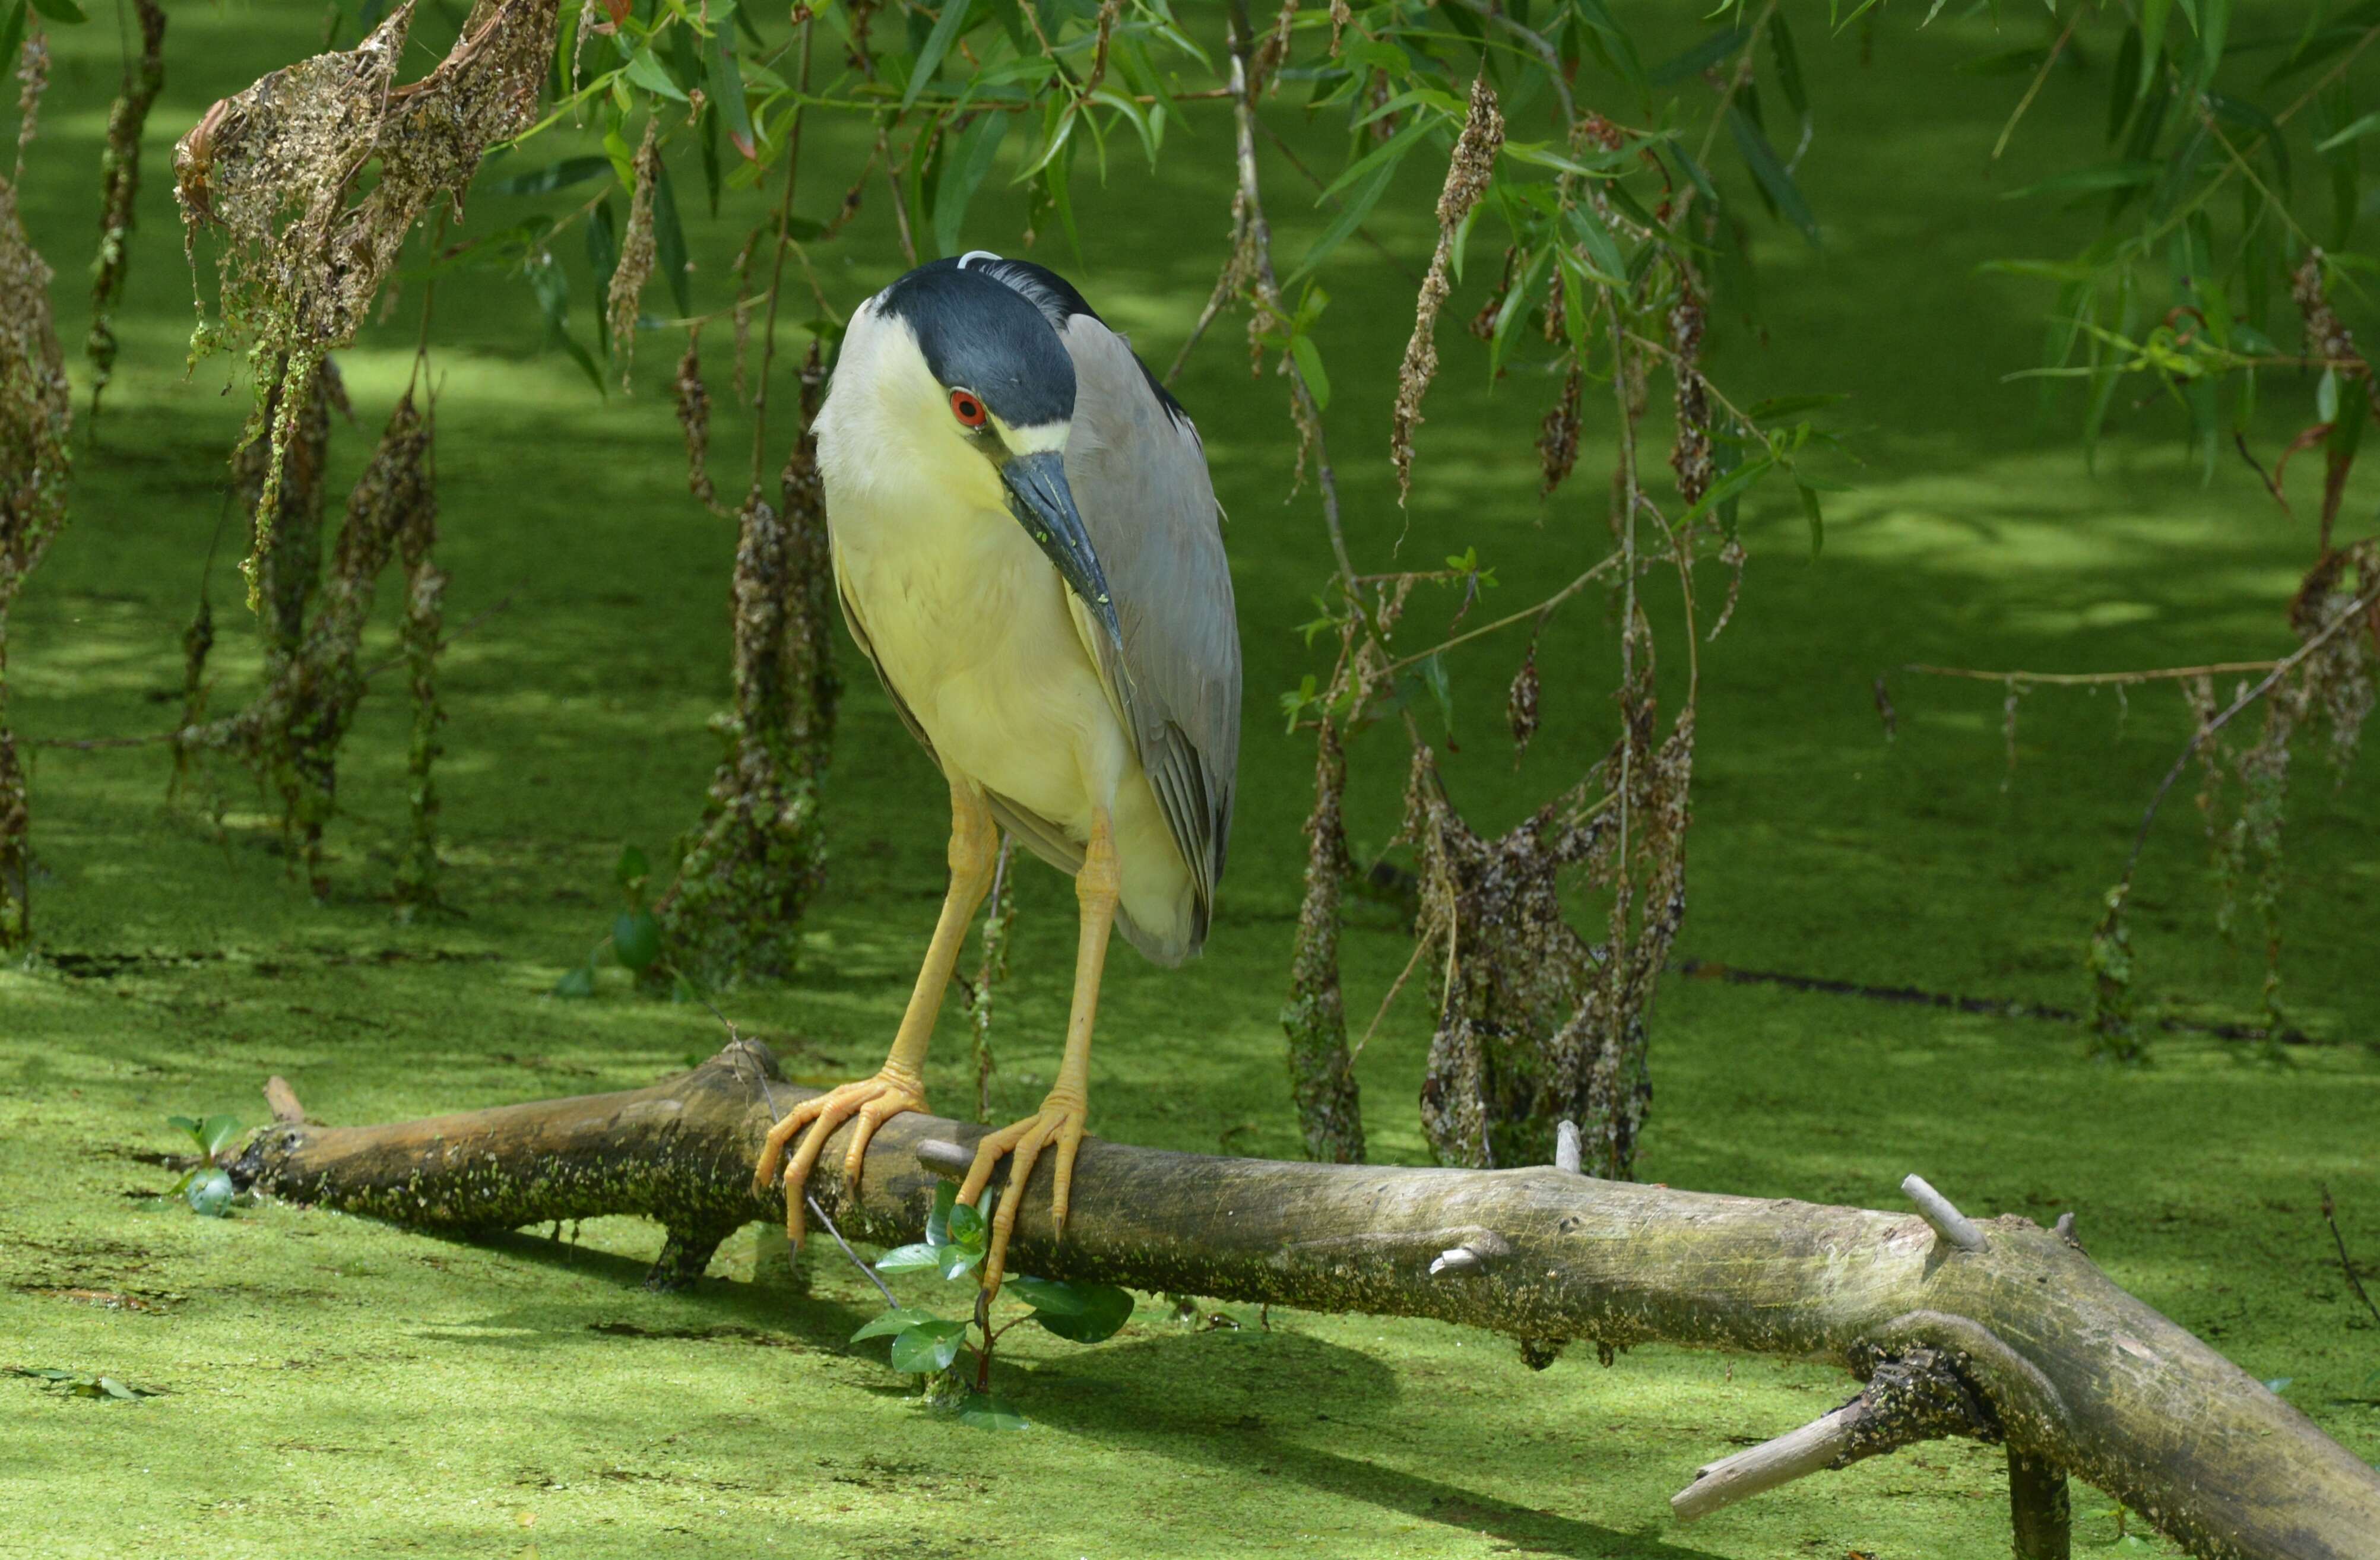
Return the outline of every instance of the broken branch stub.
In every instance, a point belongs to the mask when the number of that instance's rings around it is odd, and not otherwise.
[[[1912,1173],[1904,1179],[1900,1189],[1917,1206],[1927,1222],[1944,1240],[1962,1251],[1979,1252],[1987,1249],[1988,1242],[1979,1228],[1924,1179]]]
[[[1921,1347],[1875,1364],[1864,1391],[1850,1402],[1800,1429],[1698,1469],[1694,1481],[1670,1498],[1673,1513],[1687,1522],[1811,1473],[1834,1469],[1925,1440],[1960,1434],[1995,1443],[2002,1436],[1989,1407],[1963,1382],[1938,1349]]]
[[[1080,1151],[1065,1240],[1050,1238],[1049,1168],[1034,1176],[1012,1247],[1020,1271],[1315,1310],[1428,1316],[1523,1337],[1655,1341],[1836,1362],[1869,1379],[1862,1400],[1896,1396],[1887,1364],[1914,1368],[1921,1349],[1975,1407],[1948,1428],[1975,1433],[1988,1421],[2016,1452],[2088,1480],[2207,1560],[2347,1560],[2368,1555],[2380,1521],[2380,1476],[2257,1382],[2114,1284],[2068,1240],[2016,1216],[1990,1220],[1988,1249],[1946,1261],[1927,1226],[1910,1215],[1581,1178],[1548,1167],[1503,1171],[1345,1166],[1208,1157],[1090,1141]],[[745,1222],[783,1220],[781,1197],[753,1191],[750,1168],[776,1115],[812,1092],[784,1085],[766,1047],[740,1040],[698,1068],[644,1089],[363,1128],[276,1125],[252,1142],[233,1170],[242,1186],[419,1227],[468,1232],[606,1214],[644,1214],[673,1231],[673,1272],[699,1272],[695,1257]],[[809,1191],[846,1235],[889,1244],[918,1240],[941,1179],[963,1171],[984,1128],[911,1113],[886,1121],[870,1142],[858,1194],[844,1185],[836,1144],[828,1143]],[[1431,1262],[1454,1247],[1496,1253],[1457,1276],[1427,1276]]]

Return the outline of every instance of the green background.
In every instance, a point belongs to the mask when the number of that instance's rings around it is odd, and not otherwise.
[[[604,932],[625,840],[658,854],[696,818],[725,696],[731,526],[699,511],[664,389],[680,341],[646,334],[634,394],[600,399],[541,332],[525,284],[476,272],[441,285],[434,337],[449,624],[500,603],[444,659],[446,889],[459,913],[399,924],[385,898],[402,827],[406,718],[393,679],[378,684],[343,753],[332,898],[316,906],[288,873],[272,807],[228,767],[166,806],[162,750],[35,756],[36,911],[45,957],[0,973],[0,1363],[104,1372],[170,1393],[134,1406],[49,1397],[0,1379],[0,1554],[1975,1555],[2005,1552],[2003,1477],[1996,1453],[1941,1443],[1765,1496],[1687,1530],[1663,1506],[1699,1464],[1833,1407],[1840,1373],[1765,1359],[1576,1351],[1544,1375],[1501,1340],[1422,1323],[1276,1313],[1269,1329],[1184,1328],[1154,1299],[1113,1343],[1087,1350],[1020,1333],[1002,1388],[1037,1422],[1005,1436],[966,1431],[917,1405],[879,1346],[843,1344],[873,1294],[838,1260],[806,1300],[762,1262],[765,1231],[724,1247],[710,1279],[676,1298],[635,1287],[659,1232],[610,1220],[478,1246],[281,1206],[195,1219],[161,1194],[167,1116],[260,1118],[269,1073],[291,1079],[309,1111],[334,1123],[629,1086],[708,1053],[722,1037],[701,1008],[637,997],[616,969],[591,1003],[545,994]],[[2048,671],[2279,655],[2312,522],[2285,518],[2229,464],[2204,484],[2155,405],[2121,409],[2090,474],[2070,431],[2004,375],[2034,360],[2046,292],[1976,271],[1998,257],[2069,253],[2088,217],[2001,193],[2097,146],[2105,62],[2059,72],[1996,169],[1985,157],[2014,93],[1950,68],[1990,42],[1980,24],[1875,28],[1873,60],[1805,29],[1820,134],[1798,176],[1827,225],[1814,254],[1790,230],[1763,226],[1765,333],[1718,331],[1711,370],[1737,402],[1838,390],[1862,465],[1815,562],[1790,492],[1748,505],[1744,604],[1703,651],[1689,912],[1679,951],[1737,967],[2076,1008],[2082,945],[2143,804],[2188,734],[2172,692],[2034,695],[2024,705],[2011,774],[1998,689],[1894,677],[1899,740],[1888,744],[1871,683],[1909,660]],[[2338,1193],[2349,1240],[2380,1250],[2380,1197],[2370,1163],[2379,1017],[2369,934],[2380,853],[2367,768],[2336,785],[2310,758],[2295,773],[2286,955],[2291,1018],[2323,1041],[2277,1066],[2201,1033],[2155,1033],[2152,1066],[2084,1061],[2073,1026],[1670,976],[1655,1012],[1645,1179],[1761,1195],[1897,1206],[1899,1179],[1920,1170],[1973,1214],[2076,1212],[2094,1257],[2361,1454],[2380,1446],[2370,1319],[2345,1291],[2316,1187]],[[219,96],[319,45],[321,16],[297,6],[176,6],[107,409],[79,428],[75,516],[18,612],[12,647],[15,720],[39,738],[160,731],[246,402],[227,358],[184,371],[190,273],[178,257],[169,146]],[[1292,1156],[1297,1146],[1277,1025],[1310,799],[1311,748],[1279,727],[1275,696],[1319,666],[1296,632],[1328,568],[1312,489],[1285,502],[1293,445],[1283,381],[1249,375],[1236,317],[1220,322],[1177,387],[1198,419],[1229,520],[1249,710],[1231,876],[1205,959],[1179,973],[1120,955],[1093,1059],[1093,1128],[1119,1141]],[[1330,264],[1328,417],[1359,561],[1425,564],[1475,544],[1510,611],[1601,555],[1609,417],[1591,405],[1577,476],[1549,504],[1528,441],[1555,386],[1525,367],[1488,385],[1467,319],[1492,268],[1475,261],[1444,330],[1410,516],[1399,514],[1387,456],[1387,414],[1413,284],[1360,245]],[[729,993],[722,1006],[806,1082],[869,1070],[895,1023],[941,888],[943,788],[851,656],[830,797],[832,865],[791,985]],[[1047,234],[1033,251],[1169,363],[1224,258],[1231,135],[1218,104],[1176,127],[1152,175],[1126,143],[1076,189],[1082,254]],[[1475,822],[1501,828],[1597,757],[1610,739],[1609,621],[1584,598],[1547,637],[1543,732],[1515,769],[1500,713],[1521,645],[1507,636],[1458,659],[1451,783]],[[70,350],[87,323],[98,151],[116,82],[114,27],[54,30],[57,76],[28,153],[23,204]],[[2185,788],[2152,840],[2133,931],[2149,1015],[2251,1022],[2262,961],[2215,932],[2204,840]],[[1047,1086],[1060,1046],[1073,932],[1067,886],[1027,867],[996,1046],[995,1117],[1022,1114]],[[1375,1158],[1425,1158],[1415,1105],[1430,1003],[1414,992],[1361,1057]],[[334,434],[342,492],[404,383],[420,291],[342,359],[358,422]],[[822,284],[846,308],[901,269],[880,179],[841,240],[816,254]],[[1359,1034],[1411,949],[1395,913],[1359,903],[1344,948],[1349,1008]],[[1394,831],[1402,756],[1385,734],[1359,744],[1350,828],[1375,851]],[[705,307],[724,300],[727,265],[755,203],[731,191],[725,221],[679,180]],[[237,605],[236,536],[217,567],[216,707],[253,686],[256,651]],[[800,211],[823,216],[864,155],[853,127],[814,127]],[[1371,224],[1416,266],[1432,236],[1427,170],[1414,169]],[[1295,172],[1267,157],[1285,260],[1321,226]],[[961,1026],[948,1019],[929,1078],[939,1107],[964,1114],[972,1093]],[[746,427],[728,407],[730,333],[706,339],[731,491]],[[1021,253],[1022,206],[988,191],[967,245]],[[2078,1542],[2103,1545],[2115,1522],[2097,1495],[2077,1490]],[[482,192],[471,230],[510,224],[539,203]],[[1337,141],[1276,115],[1316,167],[1335,166]],[[592,337],[574,233],[558,248],[577,284],[572,328]],[[1451,599],[1417,601],[1418,637],[1451,616]]]

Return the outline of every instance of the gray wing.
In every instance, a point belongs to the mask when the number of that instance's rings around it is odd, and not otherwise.
[[[1076,407],[1065,456],[1066,477],[1117,607],[1123,639],[1121,656],[1098,634],[1101,674],[1123,712],[1139,758],[1196,885],[1193,947],[1203,941],[1225,858],[1234,793],[1241,695],[1241,657],[1232,586],[1221,538],[1220,517],[1198,438],[1185,413],[1164,394],[1123,339],[1090,315],[1075,315],[1061,333],[1077,372]]]

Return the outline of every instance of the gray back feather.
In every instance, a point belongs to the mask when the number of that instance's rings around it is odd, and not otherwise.
[[[1136,752],[1197,887],[1192,948],[1203,941],[1225,859],[1235,784],[1242,678],[1232,588],[1221,539],[1220,514],[1197,435],[1178,405],[1163,395],[1125,341],[1093,316],[1078,313],[1060,333],[1075,364],[1079,386],[1065,458],[1067,479],[1118,609],[1123,635],[1122,661],[1099,635],[1100,672],[1125,715]]]

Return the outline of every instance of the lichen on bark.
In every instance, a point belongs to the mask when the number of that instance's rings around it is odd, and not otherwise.
[[[71,397],[46,292],[53,272],[32,248],[18,217],[14,182],[0,177],[0,951],[30,944],[32,862],[30,842],[30,794],[16,736],[7,725],[7,659],[11,610],[27,578],[66,522],[70,462]]]
[[[334,363],[326,357],[297,391],[306,405],[292,422],[283,452],[278,516],[268,520],[263,509],[272,459],[271,441],[260,434],[240,446],[231,460],[233,491],[249,523],[249,574],[259,604],[258,620],[267,684],[285,674],[303,647],[309,611],[321,587],[322,548],[332,412],[349,410],[343,381]],[[268,425],[278,424],[283,386],[277,383],[268,393],[264,416]]]
[[[1362,1163],[1366,1154],[1358,1087],[1352,1072],[1339,964],[1343,885],[1352,866],[1345,841],[1342,808],[1347,776],[1344,747],[1335,720],[1327,710],[1317,722],[1317,760],[1314,805],[1305,826],[1308,853],[1293,955],[1291,996],[1281,1013],[1293,1093],[1307,1158],[1320,1162]]]
[[[1438,1025],[1430,1045],[1421,1094],[1423,1130],[1439,1164],[1501,1168],[1553,1162],[1557,1122],[1585,1108],[1588,1058],[1574,1045],[1565,1056],[1556,1046],[1579,1037],[1571,1021],[1585,1000],[1592,952],[1562,913],[1560,873],[1593,853],[1603,839],[1603,824],[1563,819],[1560,803],[1550,803],[1500,838],[1483,838],[1450,805],[1432,750],[1415,747],[1406,799],[1406,836],[1418,853],[1422,912],[1416,928],[1423,961],[1441,970]]]
[[[819,792],[832,747],[839,688],[832,650],[834,602],[820,481],[811,428],[824,382],[824,366],[815,344],[802,369],[801,431],[780,478],[779,506],[752,492],[741,513],[730,604],[734,648],[734,707],[710,722],[723,746],[701,821],[680,843],[676,878],[655,908],[663,935],[663,965],[710,986],[792,973],[798,961],[800,925],[825,860]]]

